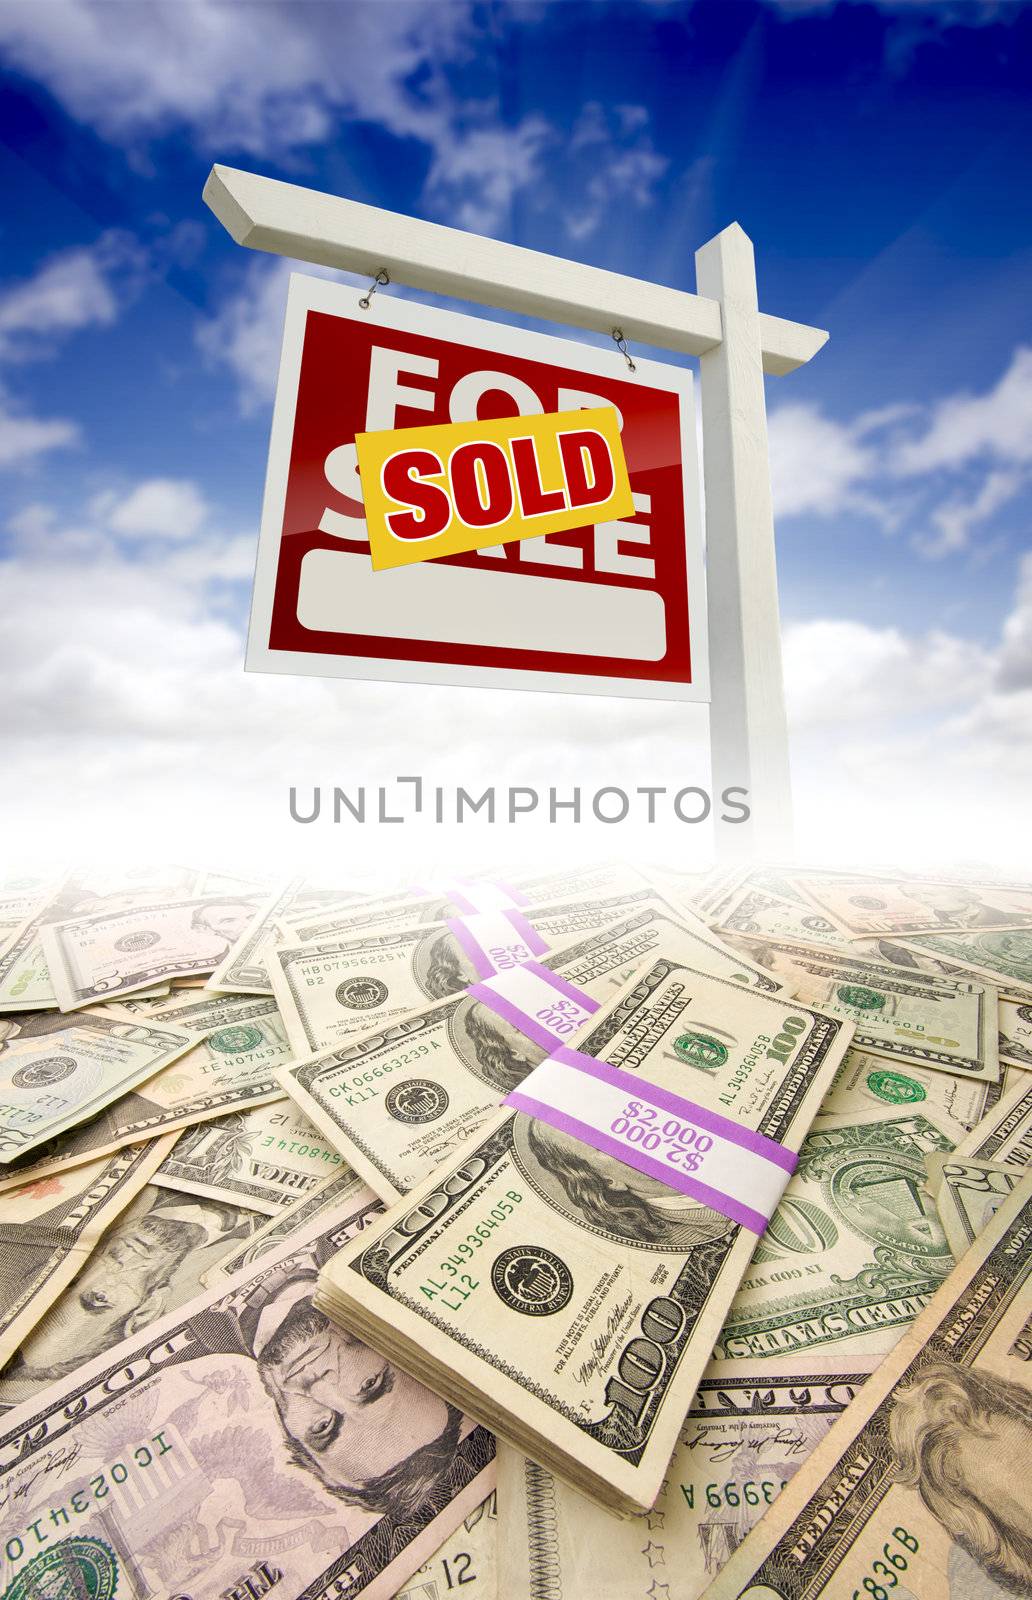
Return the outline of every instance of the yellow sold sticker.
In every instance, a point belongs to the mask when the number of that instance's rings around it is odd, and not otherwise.
[[[382,569],[633,516],[634,505],[614,407],[428,426],[359,434],[355,440],[373,568]]]

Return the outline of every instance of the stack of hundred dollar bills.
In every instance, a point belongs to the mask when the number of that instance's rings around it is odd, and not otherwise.
[[[432,875],[420,884],[278,882],[185,866],[10,875],[0,892],[0,1600],[75,1594],[101,1600],[442,1599],[456,1591],[471,1600],[996,1600],[1032,1594],[1032,887],[983,870],[740,868],[690,875],[669,867],[600,866]]]

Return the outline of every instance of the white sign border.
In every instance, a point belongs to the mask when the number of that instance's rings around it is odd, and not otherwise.
[[[443,663],[400,661],[373,655],[358,657],[270,649],[269,642],[304,336],[308,312],[317,311],[455,343],[460,343],[608,377],[619,354],[573,340],[534,332],[392,296],[374,295],[367,311],[358,309],[359,289],[295,272],[290,277],[266,476],[245,663],[246,671],[357,680],[446,685],[704,703],[710,699],[704,539],[695,417],[693,372],[671,364],[635,358],[636,372],[625,367],[620,379],[675,391],[679,399],[692,683]]]

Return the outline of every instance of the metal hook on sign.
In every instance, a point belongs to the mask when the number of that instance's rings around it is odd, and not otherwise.
[[[630,371],[635,373],[636,369],[636,365],[628,352],[627,343],[622,329],[618,327],[614,327],[611,334],[612,338],[618,349],[624,358]]]
[[[372,296],[379,287],[389,285],[390,279],[387,269],[381,268],[364,296],[358,302],[360,308],[364,310],[369,309]]]

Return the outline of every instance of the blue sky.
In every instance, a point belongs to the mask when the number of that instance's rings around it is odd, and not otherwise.
[[[200,203],[206,170],[217,159],[659,281],[694,287],[693,249],[735,218],[755,239],[763,309],[831,329],[832,341],[808,369],[768,383],[783,619],[797,761],[818,813],[849,804],[863,817],[905,770],[915,834],[923,805],[944,786],[962,814],[973,772],[1004,762],[1012,816],[1032,778],[1032,337],[1028,319],[1032,260],[1032,10],[1019,0],[720,0],[510,4],[262,3],[95,4],[93,0],[0,3],[0,565],[10,606],[2,666],[21,691],[7,740],[29,782],[48,780],[47,731],[81,738],[96,807],[111,780],[141,796],[178,761],[203,762],[215,732],[198,724],[198,693],[240,664],[286,268],[237,248]],[[214,707],[253,740],[300,703],[355,730],[388,706],[387,691],[312,685],[215,689]],[[670,711],[624,708],[627,725],[662,733]],[[158,593],[167,633],[140,649]],[[52,620],[33,631],[24,608],[46,593]],[[427,690],[427,706],[446,719],[450,702]]]

